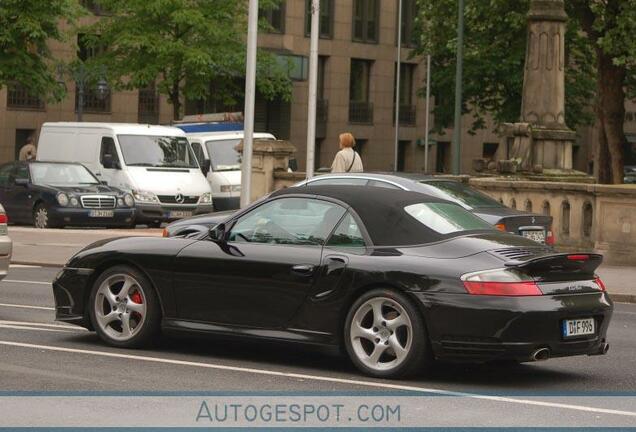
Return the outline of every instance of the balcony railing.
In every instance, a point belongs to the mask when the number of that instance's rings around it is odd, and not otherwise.
[[[373,122],[374,113],[373,104],[369,102],[350,101],[349,106],[349,123],[372,124]]]
[[[45,108],[44,102],[40,97],[30,94],[27,89],[20,85],[15,84],[8,87],[7,98],[7,107],[11,109],[41,110]]]
[[[416,105],[400,105],[400,111],[399,115],[400,119],[400,125],[411,126],[416,126]],[[395,122],[395,105],[393,111],[393,122]]]

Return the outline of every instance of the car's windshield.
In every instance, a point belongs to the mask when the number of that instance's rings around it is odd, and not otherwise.
[[[198,168],[198,164],[190,145],[185,137],[170,136],[119,135],[118,138],[126,165],[132,166],[162,167],[167,168]]]
[[[231,139],[229,140],[215,140],[206,142],[206,146],[211,162],[211,169],[214,171],[235,171],[241,169],[240,160],[240,155],[234,148],[240,143],[241,139]]]
[[[460,231],[483,230],[493,230],[492,226],[483,220],[455,204],[449,203],[418,203],[405,207],[405,211],[419,222],[431,229],[443,235],[455,233]]]
[[[420,182],[438,190],[443,198],[453,201],[458,201],[470,208],[495,208],[502,207],[502,204],[486,195],[458,182],[452,181],[422,181]]]
[[[30,165],[31,178],[33,184],[44,185],[64,186],[71,185],[86,185],[99,184],[97,178],[86,168],[82,165],[73,164],[43,163],[34,163]]]

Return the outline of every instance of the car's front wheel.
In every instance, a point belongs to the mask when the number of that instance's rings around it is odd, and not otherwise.
[[[93,325],[101,339],[113,346],[132,348],[141,347],[147,345],[153,341],[159,332],[161,312],[157,296],[149,280],[142,273],[128,266],[116,266],[102,273],[94,283],[90,298],[90,315]]]
[[[49,210],[45,204],[39,203],[35,208],[33,212],[33,223],[34,227],[41,229],[52,228],[53,226],[51,222],[50,214]]]
[[[407,297],[396,291],[384,289],[377,289],[365,293],[352,305],[346,318],[344,339],[347,352],[354,364],[362,371],[369,375],[382,378],[397,378],[411,375],[425,367],[428,360],[428,339],[422,317]]]

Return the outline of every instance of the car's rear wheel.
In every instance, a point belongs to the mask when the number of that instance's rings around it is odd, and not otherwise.
[[[409,299],[399,292],[383,289],[376,289],[362,295],[351,307],[346,319],[344,337],[346,349],[353,363],[362,371],[372,376],[384,378],[396,378],[410,375],[426,367],[428,355],[428,339],[422,317]]]
[[[147,345],[153,341],[158,334],[160,325],[161,311],[157,296],[150,282],[142,273],[128,266],[117,266],[103,272],[93,285],[90,300],[90,314],[93,325],[101,339],[113,346],[135,348]]]

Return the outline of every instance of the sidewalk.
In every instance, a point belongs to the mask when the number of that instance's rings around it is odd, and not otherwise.
[[[161,236],[162,232],[160,229],[86,229],[82,230],[64,229],[53,229],[41,230],[25,227],[9,227],[9,234],[13,241],[13,252],[12,263],[59,267],[64,265],[72,255],[87,245],[98,240],[122,236]],[[605,284],[614,301],[619,302],[636,303],[636,265],[631,267],[615,266],[601,266],[597,272]]]

